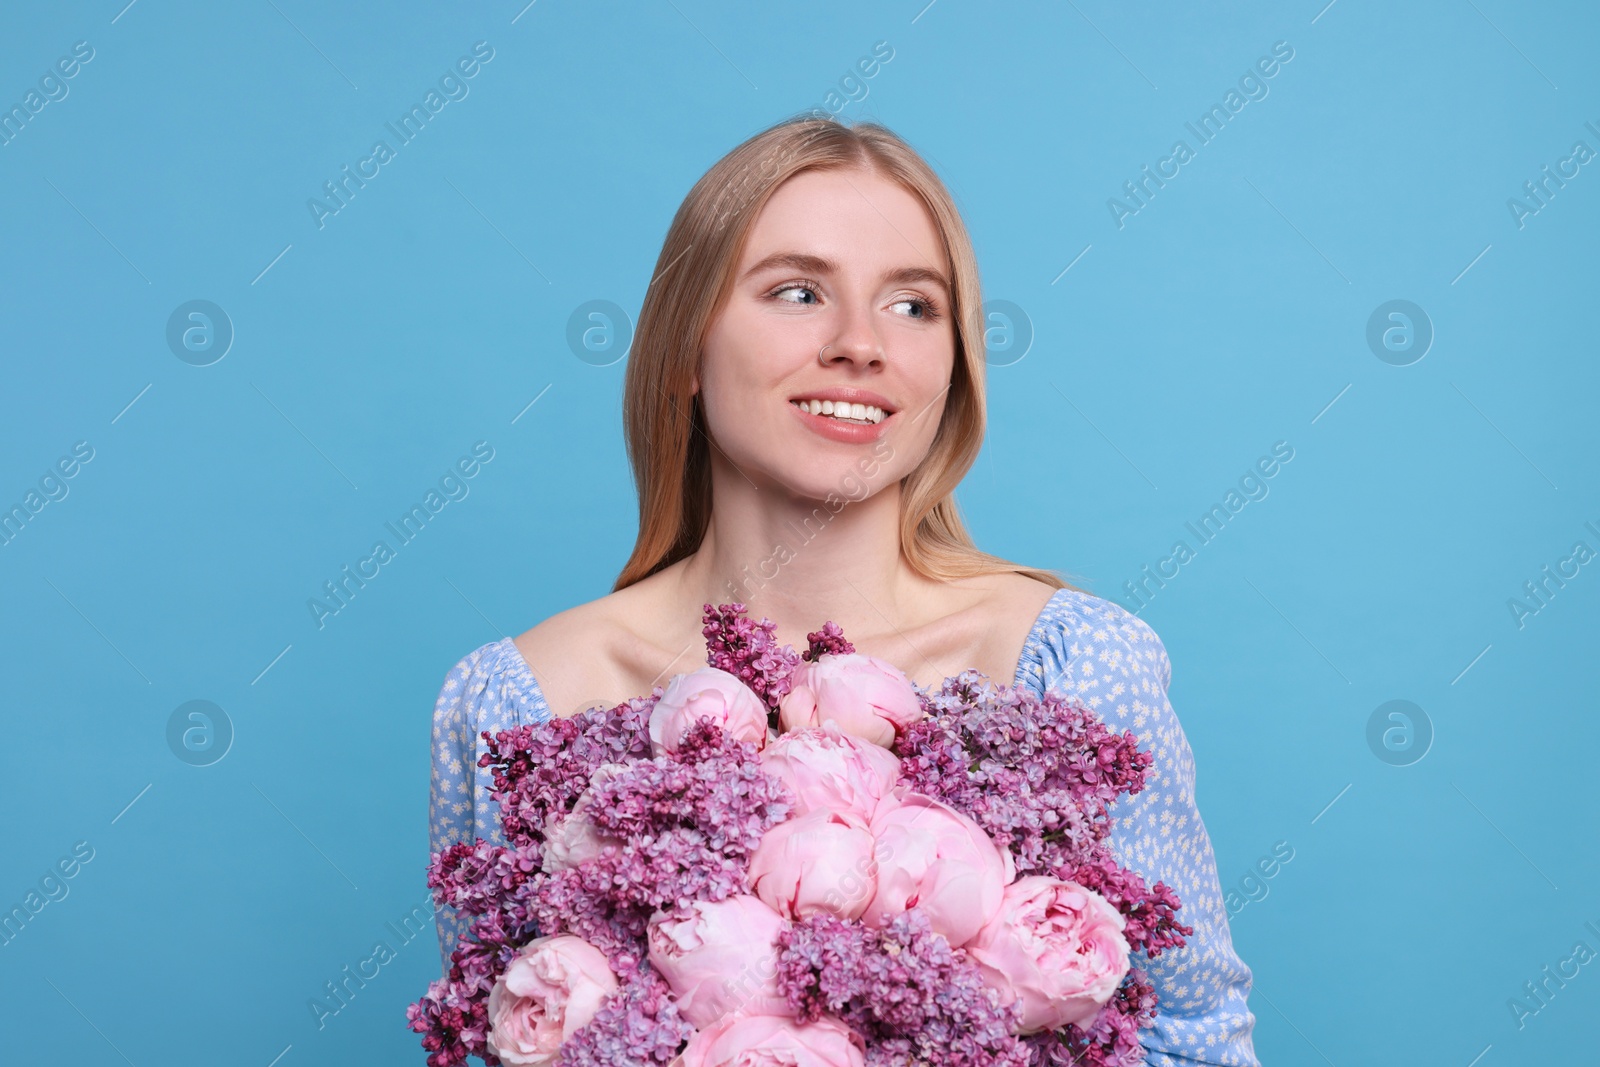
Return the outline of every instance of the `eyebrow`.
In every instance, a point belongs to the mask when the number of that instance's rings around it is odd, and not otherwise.
[[[772,268],[784,267],[815,274],[838,273],[838,264],[827,258],[805,253],[789,251],[773,253],[762,259],[744,273],[746,278]],[[951,291],[950,283],[941,272],[926,267],[905,266],[885,272],[883,281],[900,284],[920,282],[932,283],[943,288],[947,294]]]

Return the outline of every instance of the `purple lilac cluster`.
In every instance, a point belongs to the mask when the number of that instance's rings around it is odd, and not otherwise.
[[[649,715],[663,692],[658,685],[649,697],[634,697],[608,711],[598,707],[569,718],[554,718],[546,723],[523,725],[492,735],[485,731],[486,750],[478,764],[493,768],[493,794],[500,807],[503,834],[508,841],[538,841],[542,828],[568,813],[589,783],[595,770],[602,765],[648,758],[653,754],[648,734]]]
[[[619,994],[603,1005],[592,1021],[574,1034],[563,1046],[561,1057],[562,1067],[615,1067],[619,1065],[668,1063],[695,1030],[678,1013],[664,980],[648,966],[648,961],[625,956],[613,960],[621,986]]]
[[[437,902],[473,919],[451,955],[450,971],[406,1010],[433,1067],[455,1067],[473,1056],[501,1067],[489,1044],[488,995],[524,944],[544,934],[574,934],[604,953],[620,984],[617,992],[562,1046],[559,1062],[570,1067],[658,1067],[673,1060],[693,1032],[649,961],[645,927],[654,911],[746,893],[747,860],[766,831],[789,817],[794,799],[779,780],[761,770],[755,746],[702,719],[673,754],[654,756],[648,722],[663,689],[575,716],[483,735],[507,845],[459,842],[434,856],[427,877]],[[1017,873],[1043,873],[1095,890],[1123,914],[1129,947],[1152,958],[1194,932],[1176,921],[1177,896],[1118,864],[1107,845],[1112,801],[1141,791],[1150,761],[1131,732],[1115,734],[1090,712],[1053,695],[994,685],[969,670],[919,694],[926,716],[898,733],[893,744],[903,782],[971,817],[1014,856]],[[966,952],[931,930],[926,914],[913,906],[878,929],[822,913],[788,923],[778,938],[778,985],[801,1021],[832,1015],[866,1038],[868,1067],[1130,1067],[1144,1058],[1136,1033],[1155,1016],[1156,994],[1136,966],[1089,1025],[1017,1037],[1018,1004],[1003,1005]],[[704,606],[709,665],[736,675],[775,712],[800,661],[854,651],[835,623],[810,634],[804,655],[775,642],[773,623],[747,619],[742,604]],[[542,870],[545,832],[568,815],[588,790],[587,819],[621,845],[565,869]]]
[[[791,646],[777,644],[774,624],[766,618],[757,623],[744,615],[744,604],[737,603],[714,606],[708,603],[703,607],[705,622],[702,631],[708,641],[708,665],[731,673],[754,691],[774,715],[783,697],[790,691],[790,680],[800,658]]]
[[[1132,968],[1122,984],[1086,1031],[1075,1026],[1021,1038],[1030,1050],[1032,1067],[1080,1067],[1086,1063],[1100,1067],[1141,1067],[1146,1061],[1146,1053],[1138,1038],[1138,1029],[1154,1016],[1157,1001],[1153,986],[1139,968]]]
[[[1029,1067],[1033,1052],[1015,1033],[1021,1009],[1015,1003],[1004,1007],[967,954],[931,930],[926,914],[913,906],[879,930],[822,913],[791,923],[779,936],[778,983],[802,1022],[827,1014],[839,1018],[867,1039],[867,1067],[938,1064],[948,1067]]]
[[[639,954],[649,918],[658,910],[685,906],[696,900],[717,901],[744,890],[748,857],[768,828],[787,819],[793,803],[782,783],[760,770],[754,745],[732,739],[712,723],[701,720],[689,731],[676,755],[635,760],[595,789],[589,817],[598,829],[621,840],[621,846],[582,864],[533,880],[528,911],[539,929],[560,929],[583,938],[615,961]]]
[[[438,904],[457,907],[461,914],[474,917],[467,933],[452,951],[449,975],[432,983],[424,997],[406,1008],[409,1026],[422,1035],[430,1067],[453,1067],[466,1062],[468,1055],[480,1055],[492,1067],[500,1062],[487,1049],[488,1032],[487,1001],[492,988],[520,947],[538,933],[526,922],[526,911],[519,898],[534,870],[539,849],[537,841],[510,848],[492,845],[480,840],[470,845],[460,842],[435,855],[427,877]]]
[[[808,649],[800,656],[803,660],[815,662],[821,655],[828,654],[842,655],[856,652],[853,644],[846,639],[837,623],[828,620],[819,631],[807,633]]]

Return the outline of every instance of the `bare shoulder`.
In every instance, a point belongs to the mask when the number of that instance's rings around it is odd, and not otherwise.
[[[932,684],[970,667],[1009,684],[1015,674],[1021,651],[1038,617],[1056,591],[1056,587],[1017,572],[1003,572],[949,582],[939,595],[941,602],[931,622],[902,637],[902,647],[888,657],[920,684]]]
[[[513,639],[529,667],[554,716],[569,717],[597,704],[612,706],[631,697],[647,694],[668,669],[679,671],[686,669],[673,651],[665,650],[663,638],[669,637],[658,624],[662,614],[655,588],[649,579],[554,614]]]
[[[962,614],[968,627],[972,627],[976,635],[975,646],[981,650],[980,659],[993,667],[992,674],[1010,683],[1020,652],[1040,614],[1057,591],[1055,587],[1018,572],[984,575],[974,587],[975,597]]]
[[[990,596],[994,598],[994,603],[1006,617],[1013,618],[1020,614],[1030,626],[1034,620],[1057,591],[1057,587],[1016,571],[986,576],[993,583],[990,587]]]

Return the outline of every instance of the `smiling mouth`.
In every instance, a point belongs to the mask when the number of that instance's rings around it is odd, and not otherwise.
[[[812,399],[810,400],[791,400],[790,403],[811,414],[834,418],[841,422],[860,425],[875,425],[883,421],[891,413],[873,405],[858,404]]]

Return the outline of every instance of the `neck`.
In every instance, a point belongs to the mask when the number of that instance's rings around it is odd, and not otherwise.
[[[679,579],[679,599],[698,615],[703,604],[744,603],[751,618],[769,617],[776,625],[777,639],[804,650],[805,635],[829,620],[837,622],[848,636],[865,637],[901,629],[916,612],[918,594],[932,584],[909,567],[900,551],[901,485],[896,481],[861,499],[870,487],[857,480],[851,488],[816,500],[756,486],[719,457],[712,459],[713,507],[706,533],[697,551],[686,560]]]

